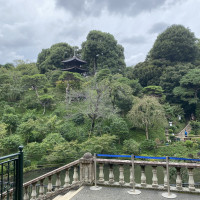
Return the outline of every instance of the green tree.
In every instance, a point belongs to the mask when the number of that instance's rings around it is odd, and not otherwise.
[[[83,77],[78,73],[66,72],[64,72],[60,75],[59,80],[58,82],[57,80],[57,84],[56,82],[58,88],[62,90],[65,90],[66,100],[66,104],[70,104],[72,99],[71,91],[72,89],[77,90],[79,90],[81,87],[81,85],[83,81]]]
[[[113,119],[111,124],[110,127],[111,134],[116,135],[114,136],[118,136],[119,143],[128,137],[129,131],[129,129],[127,123],[123,120],[125,119],[119,118],[117,118],[117,117]]]
[[[37,65],[41,73],[45,73],[49,70],[54,70],[58,68],[60,68],[59,69],[63,67],[63,64],[60,62],[67,58],[72,57],[73,53],[73,49],[69,44],[65,43],[58,43],[53,45],[48,49],[43,49],[41,53],[38,54],[37,63]]]
[[[175,88],[174,88],[173,92],[176,96],[180,96],[182,100],[187,102],[190,104],[197,104],[199,100],[200,96],[200,69],[192,69],[185,75],[181,78],[180,82],[180,86]]]
[[[160,82],[159,84],[163,89],[166,96],[166,99],[171,102],[176,102],[177,100],[177,99],[173,94],[173,89],[176,87],[180,86],[180,81],[183,76],[187,74],[190,69],[194,69],[195,67],[193,64],[189,63],[177,63],[179,64],[167,66],[165,70],[160,78]]]
[[[196,43],[197,39],[195,37],[194,33],[193,33],[187,28],[181,25],[173,25],[169,27],[166,30],[158,36],[153,46],[149,53],[148,58],[153,59],[164,59],[169,60],[172,62],[193,62],[195,59],[197,55],[197,48]]]
[[[146,138],[148,141],[149,137],[149,129],[153,128],[155,125],[159,124],[160,126],[164,126],[166,121],[165,114],[164,110],[162,106],[158,101],[157,98],[150,96],[144,96],[143,98],[138,100],[138,102],[134,104],[132,108],[129,112],[128,117],[131,122],[133,126],[133,127],[144,128],[146,133]]]
[[[131,139],[127,140],[124,140],[123,145],[123,149],[124,153],[128,154],[132,154],[137,155],[139,152],[139,145],[135,140]]]
[[[21,72],[22,75],[30,75],[39,74],[39,71],[36,65],[36,63],[27,63],[23,61],[22,61],[16,66],[15,70]]]
[[[27,75],[23,76],[22,79],[22,83],[24,87],[24,88],[28,89],[30,88],[34,90],[36,94],[37,97],[39,97],[38,90],[40,88],[44,88],[45,84],[46,86],[47,80],[47,79],[45,75],[41,74],[36,74],[31,76]]]
[[[120,45],[118,44],[113,35],[99,31],[93,30],[92,32],[91,30],[87,36],[87,40],[86,41],[82,43],[82,55],[84,60],[86,60],[89,68],[89,72],[93,74],[101,69],[108,69],[113,73],[124,73],[125,68],[124,55],[124,48]]]
[[[7,129],[10,134],[14,133],[15,132],[17,127],[19,123],[19,119],[18,115],[14,114],[9,114],[5,113],[2,118],[2,122],[6,124],[7,125]]]
[[[7,154],[11,153],[16,152],[16,148],[17,150],[19,146],[23,144],[22,139],[19,135],[18,135],[15,134],[11,135],[2,139],[0,139],[0,148],[2,153],[3,151],[4,155]]]
[[[81,107],[83,110],[82,112],[86,115],[88,116],[91,121],[91,126],[89,135],[91,133],[93,133],[96,123],[96,122],[98,119],[107,118],[112,115],[116,113],[115,109],[113,108],[109,97],[108,88],[104,83],[98,83],[100,84],[94,83],[92,84],[96,84],[91,88],[89,85],[88,88],[84,88],[88,91],[85,91],[85,98],[84,109]]]
[[[115,143],[116,137],[115,135],[111,135],[105,134],[99,137],[95,136],[94,136],[90,138],[86,141],[80,144],[80,147],[79,147],[82,154],[87,153],[85,152],[98,153],[109,153],[114,154],[116,150]]]
[[[165,70],[168,65],[169,67],[170,63],[170,62],[165,60],[161,60],[161,59],[159,60],[150,60],[143,62],[137,64],[133,69],[133,77],[134,79],[138,79],[140,84],[144,87],[151,85],[159,85],[160,79],[160,78]]]
[[[46,111],[46,107],[49,107],[53,102],[53,96],[51,95],[43,94],[45,95],[41,95],[39,98],[40,101],[44,109],[43,108],[43,113],[44,115]]]

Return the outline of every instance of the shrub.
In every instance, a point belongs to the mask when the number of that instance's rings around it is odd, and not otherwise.
[[[72,121],[77,125],[85,124],[84,123],[85,119],[83,114],[82,113],[78,113],[73,117]]]
[[[139,153],[139,145],[135,140],[131,139],[129,140],[124,140],[123,145],[123,149],[124,153],[130,154],[134,154],[134,155]]]
[[[192,147],[193,145],[193,141],[188,140],[185,142],[185,146],[188,147]]]
[[[140,146],[141,150],[144,151],[142,150],[147,151],[151,151],[155,149],[156,145],[156,143],[154,141],[150,140],[146,140],[142,142]]]

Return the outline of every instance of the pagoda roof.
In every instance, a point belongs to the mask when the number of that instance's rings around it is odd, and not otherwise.
[[[82,65],[88,63],[85,61],[80,59],[75,56],[74,56],[71,58],[63,61],[61,62],[68,65],[75,64]]]
[[[80,67],[68,67],[70,68],[62,69],[60,70],[64,71],[68,71],[73,72],[82,73],[87,72],[87,70]]]

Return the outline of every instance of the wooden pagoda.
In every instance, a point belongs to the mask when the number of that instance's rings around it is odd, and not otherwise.
[[[81,66],[87,63],[85,62],[87,61],[82,60],[78,58],[74,55],[72,58],[62,61],[63,65],[64,63],[65,68],[61,70],[63,71],[67,71],[72,72],[81,73],[81,74],[86,72],[88,71]]]

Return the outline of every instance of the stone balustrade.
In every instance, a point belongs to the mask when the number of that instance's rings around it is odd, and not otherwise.
[[[24,200],[34,200],[47,199],[72,188],[80,186],[81,184],[79,177],[78,170],[80,164],[80,160],[77,160],[73,162],[61,167],[43,175],[28,182],[23,185],[24,195]],[[70,175],[69,171],[73,169],[73,180],[70,180]],[[62,182],[61,180],[61,173],[64,177]]]
[[[99,170],[99,176],[97,176],[97,184],[101,185],[112,186],[117,186],[132,187],[133,181],[131,161],[129,160],[104,159],[96,159],[98,168]],[[134,162],[135,166],[140,166],[140,182],[136,184],[136,188],[146,188],[153,189],[166,190],[167,188],[167,181],[166,162],[139,161]],[[173,191],[178,191],[187,192],[200,193],[200,189],[195,187],[193,174],[193,170],[196,168],[200,168],[200,164],[192,163],[178,163],[170,162],[168,167],[174,167],[176,170],[176,180],[175,186],[171,187],[172,192]],[[186,168],[188,173],[188,187],[183,187],[182,185],[181,168]],[[145,172],[145,168],[150,165],[152,169],[152,179],[151,184],[147,184],[147,180]],[[157,166],[158,167],[162,167],[163,169],[163,184],[158,184]],[[124,168],[127,168],[127,166],[130,167],[129,178],[127,182],[125,182],[124,177]],[[118,172],[116,172],[116,176],[113,172],[113,166],[115,166],[115,168],[118,168]],[[109,175],[106,178],[104,175],[105,173]],[[108,166],[109,167],[105,167],[103,166]],[[106,169],[108,172],[106,173]]]
[[[68,190],[75,187],[79,187],[82,185],[93,185],[95,180],[94,167],[94,158],[90,153],[86,153],[82,158],[52,171],[32,180],[28,182],[23,184],[24,200],[32,200],[51,199],[55,196]],[[104,159],[96,158],[97,166],[97,184],[100,185],[113,186],[128,187],[132,187],[134,182],[133,178],[132,169],[132,164],[131,160]],[[139,182],[135,184],[135,188],[146,188],[158,190],[167,190],[167,179],[166,162],[142,161],[135,160],[134,164],[137,168],[140,167],[140,168],[134,176],[135,177],[136,175],[140,177]],[[200,164],[194,163],[181,163],[169,162],[169,168],[173,167],[176,171],[175,185],[170,189],[173,191],[189,192],[196,193],[200,193],[200,189],[195,187],[194,181],[193,170],[196,168],[200,169]],[[182,181],[181,172],[181,168],[187,169],[188,177],[188,186],[183,188]],[[158,167],[162,167],[163,171],[163,179],[162,184],[158,184],[158,179],[160,179],[157,174]],[[148,165],[152,168],[151,178],[151,183],[147,183],[146,169]],[[8,195],[11,197],[14,195],[12,189]],[[7,194],[4,194],[3,199],[7,200]],[[126,179],[125,176],[125,169],[126,170]],[[69,175],[72,173],[74,175]],[[128,179],[127,177],[128,172]]]

